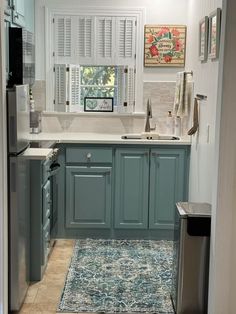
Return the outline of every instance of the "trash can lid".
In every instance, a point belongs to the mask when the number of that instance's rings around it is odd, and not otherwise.
[[[203,203],[185,202],[179,202],[176,204],[179,214],[184,217],[211,217],[211,205],[207,203]]]

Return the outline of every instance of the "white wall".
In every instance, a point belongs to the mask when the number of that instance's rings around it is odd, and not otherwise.
[[[44,12],[43,8],[45,4],[49,5],[54,4],[58,7],[62,5],[73,6],[83,5],[96,6],[106,6],[110,7],[117,6],[122,8],[137,7],[142,7],[146,8],[146,24],[178,24],[187,25],[187,7],[189,0],[177,0],[179,1],[167,0],[164,1],[160,0],[152,1],[154,0],[115,0],[111,2],[110,0],[101,0],[97,1],[91,0],[36,0],[36,34],[37,32],[36,41],[36,80],[45,80],[45,75],[44,32]],[[180,68],[160,68],[144,68],[144,81],[175,81],[176,75]]]
[[[235,119],[236,115],[235,96],[236,68],[235,54],[236,44],[235,40],[236,36],[236,4],[235,0],[227,0],[223,1],[224,9],[223,22],[225,37],[224,49],[221,53],[219,89],[219,100],[218,105],[222,109],[217,111],[216,130],[216,141],[220,143],[216,147],[216,158],[214,171],[215,183],[213,186],[213,196],[212,200],[213,208],[212,226],[211,247],[211,262],[210,277],[211,279],[209,292],[210,292],[209,314],[220,314],[224,313],[231,314],[235,314],[236,304],[235,292],[236,290],[236,233],[235,229],[236,221],[236,212],[235,208],[236,200],[236,145],[235,141],[236,127]]]
[[[222,7],[222,0],[189,0],[189,10],[188,14],[189,20],[188,26],[189,28],[188,33],[191,35],[188,37],[187,48],[187,58],[186,67],[193,70],[195,86],[195,93],[203,94],[208,97],[207,101],[202,101],[199,103],[200,107],[200,120],[199,133],[193,137],[193,141],[191,154],[190,171],[190,180],[189,197],[191,201],[206,202],[212,203],[212,190],[215,141],[216,106],[217,102],[217,91],[219,64],[219,61],[213,61],[209,60],[205,63],[201,63],[198,58],[199,21],[206,15],[208,15],[218,7]],[[210,126],[209,143],[207,141],[207,129],[208,125]]]

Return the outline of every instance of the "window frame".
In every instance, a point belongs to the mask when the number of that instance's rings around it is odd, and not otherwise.
[[[45,8],[45,52],[46,58],[45,63],[46,71],[46,97],[47,101],[46,106],[46,111],[53,111],[54,89],[54,74],[53,70],[54,64],[54,58],[53,51],[55,43],[55,35],[53,30],[54,28],[53,20],[55,15],[72,16],[90,16],[95,15],[93,16],[129,17],[133,17],[137,19],[136,38],[136,64],[135,68],[136,72],[135,87],[135,109],[134,113],[138,113],[143,112],[143,53],[144,37],[143,32],[144,26],[145,8],[130,8],[108,7],[93,8],[84,6],[78,6],[71,8],[69,8],[64,5],[60,5],[56,7],[52,4],[48,4]]]

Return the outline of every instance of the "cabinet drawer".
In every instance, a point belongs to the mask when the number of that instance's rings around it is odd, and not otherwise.
[[[71,147],[66,149],[66,162],[69,163],[112,163],[112,149],[110,148],[91,148],[87,147],[75,148]]]

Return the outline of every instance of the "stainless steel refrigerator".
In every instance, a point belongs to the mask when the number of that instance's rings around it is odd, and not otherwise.
[[[30,247],[29,243],[30,219],[29,203],[30,199],[29,180],[29,161],[24,156],[24,151],[29,147],[29,92],[28,85],[18,85],[7,91],[8,139],[8,181],[9,221],[9,309],[12,311],[18,311],[22,304],[28,288],[29,272],[29,251]]]

